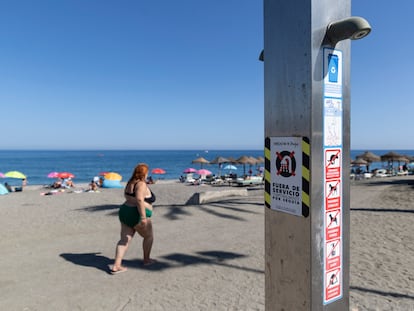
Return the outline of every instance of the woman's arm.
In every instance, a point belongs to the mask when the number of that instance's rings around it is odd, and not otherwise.
[[[137,184],[137,188],[136,195],[137,205],[138,211],[141,217],[141,219],[145,219],[146,218],[145,203],[145,198],[147,191],[147,186],[145,182],[141,181],[140,180]]]

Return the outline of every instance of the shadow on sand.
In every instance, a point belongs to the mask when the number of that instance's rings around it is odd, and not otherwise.
[[[399,298],[414,299],[414,296],[406,294],[397,293],[393,292],[388,292],[374,289],[370,289],[357,286],[350,286],[350,290],[353,291],[359,291],[361,292],[374,294],[384,296],[390,296],[395,298]]]
[[[153,271],[161,271],[166,269],[179,268],[195,265],[216,265],[257,273],[264,273],[263,270],[253,268],[245,267],[230,263],[229,261],[245,257],[245,255],[223,251],[205,251],[203,252],[198,252],[194,255],[178,253],[162,256],[165,261],[156,260],[157,262],[149,266],[144,266],[142,260],[123,260],[123,264],[130,269],[143,269]],[[100,255],[100,253],[63,253],[59,255],[67,261],[77,265],[94,268],[110,274],[110,267],[113,263],[113,259]]]

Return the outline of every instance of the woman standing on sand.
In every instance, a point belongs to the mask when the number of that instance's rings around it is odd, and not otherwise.
[[[124,196],[126,200],[119,210],[119,217],[121,224],[121,236],[116,248],[115,261],[111,270],[111,274],[115,274],[127,271],[126,267],[122,266],[122,260],[128,248],[130,241],[137,231],[143,238],[143,265],[150,265],[156,261],[150,258],[150,254],[153,242],[153,232],[151,219],[152,213],[152,205],[155,201],[155,196],[148,187],[146,181],[148,174],[149,168],[147,164],[141,163],[136,166],[130,179],[125,187]]]

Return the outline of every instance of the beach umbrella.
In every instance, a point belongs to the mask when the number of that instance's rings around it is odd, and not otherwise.
[[[392,170],[393,166],[393,162],[409,162],[407,158],[402,155],[392,151],[380,156],[381,157],[381,161],[388,162],[388,163]]]
[[[265,159],[261,156],[260,156],[256,158],[257,162],[257,164],[264,163],[265,161]]]
[[[356,156],[356,158],[361,158],[367,161],[368,162],[379,162],[381,161],[381,157],[371,152],[367,151],[365,151],[365,152],[361,154]]]
[[[380,156],[382,162],[383,161],[404,161],[407,159],[404,156],[395,152],[392,151]]]
[[[254,165],[259,163],[259,160],[258,162],[257,158],[250,156],[248,157],[250,161],[248,164],[250,165]]]
[[[59,178],[65,179],[70,178],[74,178],[75,176],[75,175],[69,172],[59,172],[56,177]]]
[[[252,167],[253,165],[257,165],[259,164],[259,160],[257,158],[250,156],[248,157],[250,161],[248,164],[249,164],[249,175],[253,174],[252,173]]]
[[[368,164],[369,163],[365,160],[361,158],[358,158],[356,159],[352,161],[351,160],[351,165],[356,166],[363,166]]]
[[[97,175],[101,176],[104,176],[110,172],[104,171],[102,172],[101,172]]]
[[[160,168],[156,168],[152,169],[151,173],[154,174],[165,174],[166,172],[164,169]]]
[[[233,165],[229,165],[231,164],[227,165],[222,169],[229,170],[237,170],[237,167]]]
[[[251,165],[255,164],[255,161],[254,161],[249,157],[245,155],[240,157],[236,160],[238,162],[236,163],[243,164],[244,172],[243,174],[246,175],[246,164],[250,164]]]
[[[107,180],[118,180],[118,181],[122,180],[122,176],[119,174],[115,172],[109,172],[105,174],[104,177]]]
[[[208,163],[213,164],[220,164],[229,162],[229,159],[219,156],[220,157],[217,157]]]
[[[198,171],[194,168],[193,168],[189,167],[191,168],[187,168],[182,172],[186,174],[192,173],[196,173]]]
[[[356,167],[366,166],[368,163],[367,161],[361,158],[358,158],[352,161],[351,162],[351,166]],[[358,174],[362,172],[360,168],[358,168],[357,171]]]
[[[6,176],[4,174],[0,172],[0,178],[4,178]]]
[[[227,159],[230,161],[227,163],[236,164],[237,164],[237,159],[236,159],[233,157],[228,157]]]
[[[367,168],[367,172],[369,172],[369,165],[373,162],[379,162],[381,161],[381,157],[371,152],[367,151],[365,151],[365,152],[361,154],[356,156],[356,159],[360,158],[368,162],[366,166]]]
[[[257,160],[253,160],[251,157],[244,155],[240,157],[236,160],[237,163],[242,164],[255,164],[255,161]]]
[[[51,172],[46,176],[49,178],[58,178],[58,174],[60,173],[57,172]]]
[[[4,174],[5,177],[11,178],[22,179],[26,179],[26,176],[22,173],[18,171],[9,171]]]
[[[201,169],[197,171],[197,175],[198,174],[202,176],[211,175],[212,173],[212,172],[206,169]]]
[[[199,163],[201,166],[202,169],[204,163],[205,164],[209,164],[210,162],[204,158],[202,157],[198,157],[200,158],[197,158],[191,161],[193,162],[190,163]]]
[[[221,173],[221,167],[223,163],[227,163],[231,161],[230,160],[226,158],[219,156],[217,157],[211,161],[210,160],[210,164],[218,164],[218,174],[220,177]]]
[[[406,158],[408,158],[406,159],[410,162],[413,162],[414,160],[414,156],[408,155],[402,155]]]

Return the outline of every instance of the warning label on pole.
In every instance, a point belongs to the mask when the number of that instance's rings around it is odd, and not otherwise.
[[[325,184],[325,198],[326,202],[325,205],[325,209],[328,210],[336,209],[340,208],[341,201],[341,197],[340,180],[338,179],[336,180],[326,181]]]
[[[325,249],[325,264],[326,270],[330,271],[333,270],[340,268],[341,264],[341,251],[342,247],[341,246],[341,241],[340,239],[336,239],[331,241],[326,242]]]
[[[333,270],[326,273],[325,282],[325,297],[326,301],[332,300],[332,299],[336,298],[341,295],[341,283],[343,282],[339,281],[342,279],[341,274],[341,269],[339,268],[334,270]]]
[[[325,239],[329,241],[329,240],[336,239],[340,238],[341,234],[341,217],[340,213],[341,211],[339,209],[337,210],[328,211],[324,214],[326,214],[325,223]]]
[[[269,150],[269,168],[270,180],[269,184],[270,207],[271,209],[301,216],[303,215],[302,208],[302,137],[272,137],[268,138]]]
[[[342,160],[341,149],[337,148],[339,149],[326,149],[325,152],[325,159],[326,163],[325,168],[325,177],[327,180],[340,178],[341,174],[341,164]]]
[[[324,78],[323,76],[324,91],[324,95],[322,103],[323,107],[323,148],[324,166],[323,170],[324,194],[324,257],[323,277],[324,279],[324,304],[328,304],[342,297],[343,294],[342,281],[343,262],[342,255],[343,251],[342,238],[342,197],[343,193],[342,188],[343,148],[343,111],[342,107],[343,103],[343,86],[342,82],[343,68],[343,55],[341,51],[331,48],[324,48],[323,66]]]

